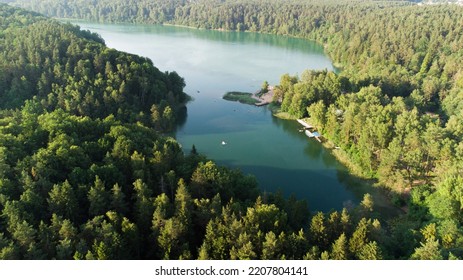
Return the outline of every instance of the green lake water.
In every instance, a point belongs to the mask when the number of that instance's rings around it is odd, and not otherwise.
[[[187,120],[181,124],[176,132],[176,138],[188,153],[194,143],[198,151],[219,164],[235,168],[240,168],[243,172],[255,175],[263,192],[281,190],[286,196],[293,194],[299,199],[307,199],[310,211],[340,209],[346,205],[358,203],[359,199],[355,186],[349,185],[350,177],[343,166],[325,149],[319,143],[299,132],[300,125],[294,121],[276,119],[266,107],[257,107],[226,101],[221,98],[228,91],[255,92],[266,79],[270,84],[277,84],[281,75],[287,73],[292,75],[300,74],[306,69],[335,69],[320,45],[305,40],[271,35],[203,30],[169,26],[156,26],[117,24],[99,24],[84,22],[76,22],[84,28],[99,33],[110,47],[150,58],[161,71],[177,71],[185,80],[187,85],[184,91],[195,99],[188,104]],[[222,146],[222,140],[228,144]]]

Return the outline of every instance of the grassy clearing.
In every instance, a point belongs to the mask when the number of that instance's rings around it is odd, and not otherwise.
[[[277,105],[274,103],[270,103],[268,108],[272,111],[272,114],[276,117],[280,119],[289,120],[296,120],[297,118],[286,112],[282,112],[279,105]]]
[[[281,119],[290,120],[294,120],[298,119],[286,112],[276,112],[278,113],[274,113],[274,116]]]
[[[223,97],[223,99],[230,101],[236,101],[242,103],[251,105],[255,105],[256,102],[258,102],[257,100],[253,98],[251,93],[241,92],[227,92]]]

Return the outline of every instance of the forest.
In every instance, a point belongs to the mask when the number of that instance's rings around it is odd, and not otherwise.
[[[299,76],[283,75],[277,88],[275,102],[294,117],[307,117],[358,167],[360,174],[388,191],[393,202],[406,210],[405,214],[390,220],[379,217],[368,194],[355,209],[310,214],[304,202],[274,194],[259,193],[255,178],[215,165],[192,147],[190,154],[184,155],[176,141],[162,134],[172,129],[188,98],[183,92],[184,80],[176,73],[161,73],[146,59],[108,49],[100,37],[74,26],[58,23],[33,13],[3,5],[0,20],[0,97],[1,101],[0,178],[0,258],[59,259],[146,259],[455,259],[463,257],[463,176],[462,171],[463,143],[463,69],[463,35],[460,31],[463,23],[463,7],[455,5],[418,5],[405,1],[356,1],[248,0],[86,1],[9,1],[51,16],[110,22],[166,23],[213,29],[270,33],[307,38],[323,44],[327,53],[343,69],[338,73],[323,71],[306,71]]]

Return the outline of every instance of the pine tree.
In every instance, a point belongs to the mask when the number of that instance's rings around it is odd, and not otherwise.
[[[381,260],[382,258],[382,253],[376,241],[371,241],[363,246],[358,254],[358,258],[361,260]]]
[[[105,214],[108,209],[109,199],[109,197],[105,189],[104,181],[103,183],[98,176],[96,176],[94,184],[90,189],[88,193],[88,199],[90,203],[89,209],[89,213],[90,217],[92,217]]]
[[[361,205],[362,211],[364,214],[365,215],[373,211],[374,204],[373,197],[368,193],[366,194],[365,194],[362,201],[360,205]]]
[[[328,243],[328,236],[327,229],[325,223],[325,218],[323,213],[322,212],[318,212],[317,214],[313,216],[311,221],[310,228],[310,235],[314,243],[315,244],[321,248],[324,249],[327,247]]]
[[[163,228],[162,228],[158,237],[158,242],[161,252],[161,258],[166,260],[171,259],[178,259],[180,256],[188,247],[184,238],[186,231],[185,225],[181,221],[174,217],[167,220]]]
[[[176,208],[175,212],[175,216],[179,218],[181,222],[187,226],[188,228],[191,223],[191,215],[193,208],[193,201],[185,183],[183,179],[179,179],[178,186],[175,197],[175,204]]]
[[[254,247],[251,241],[251,240],[250,236],[246,233],[242,233],[238,238],[238,239],[235,244],[230,251],[230,259],[235,260],[251,260],[256,258],[257,256],[255,252],[254,251]]]
[[[154,209],[152,201],[152,191],[148,187],[141,179],[137,179],[133,184],[134,188],[134,192],[133,196],[134,202],[134,209],[133,209],[139,229],[143,232],[148,232],[149,230]]]
[[[358,256],[360,252],[363,247],[368,242],[367,238],[368,228],[368,223],[366,219],[362,218],[358,224],[358,225],[352,236],[349,241],[349,251],[353,254],[357,256]]]
[[[332,259],[337,260],[344,260],[348,259],[349,256],[348,251],[347,240],[346,236],[343,232],[339,237],[333,244],[331,249],[331,253],[330,255]]]
[[[424,242],[420,242],[421,246],[415,249],[414,253],[412,254],[411,259],[418,260],[441,260],[443,259],[440,248],[439,241],[435,239],[431,238],[432,239],[428,239],[423,243]]]
[[[118,213],[122,214],[126,214],[128,210],[128,206],[126,201],[125,198],[126,197],[120,186],[117,183],[113,186],[110,199],[110,208]]]
[[[265,235],[265,240],[262,245],[262,252],[261,259],[266,260],[273,260],[277,259],[280,254],[280,245],[278,239],[275,234],[271,231]]]
[[[200,247],[198,255],[198,260],[207,260],[211,259],[209,257],[208,250],[204,242],[203,245]]]
[[[58,184],[54,185],[52,189],[49,194],[49,198],[47,200],[49,207],[50,213],[55,213],[67,219],[73,221],[77,218],[78,208],[78,203],[72,187],[67,180],[62,184],[58,185]]]

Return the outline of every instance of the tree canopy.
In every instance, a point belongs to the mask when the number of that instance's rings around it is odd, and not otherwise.
[[[159,134],[175,128],[175,116],[189,98],[183,93],[184,81],[177,73],[162,73],[147,59],[109,49],[98,35],[22,10],[0,4],[0,210],[0,258],[105,259],[109,258],[224,259],[385,259],[453,259],[463,257],[462,212],[463,113],[462,108],[463,69],[462,34],[463,8],[456,5],[419,5],[406,1],[199,0],[139,1],[16,0],[11,2],[51,16],[111,22],[170,23],[203,28],[272,33],[306,38],[322,43],[340,71],[307,71],[298,76],[284,74],[275,89],[275,103],[295,117],[306,117],[362,171],[362,176],[376,180],[388,188],[399,206],[406,206],[407,214],[387,222],[377,216],[368,196],[358,208],[308,216],[305,204],[283,199],[277,194],[260,197],[255,178],[218,166],[195,151],[185,156],[176,140]]]

